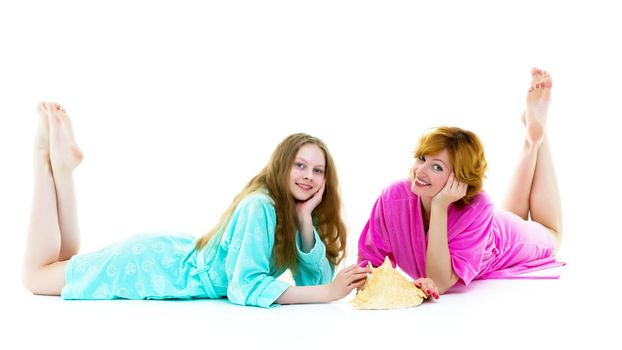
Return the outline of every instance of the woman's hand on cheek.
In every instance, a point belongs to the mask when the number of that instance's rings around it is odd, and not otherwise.
[[[441,204],[447,206],[451,203],[459,200],[465,196],[467,191],[468,185],[457,180],[452,172],[449,177],[447,182],[444,187],[433,199],[433,203]]]

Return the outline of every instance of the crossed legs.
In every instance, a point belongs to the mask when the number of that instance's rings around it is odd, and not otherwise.
[[[546,131],[546,123],[552,85],[552,79],[546,71],[534,68],[531,73],[532,78],[526,101],[526,109],[521,119],[526,128],[526,138],[504,204],[505,209],[527,220],[530,216],[532,220],[541,224],[547,228],[556,253],[559,248],[562,237],[562,220],[560,195]]]
[[[40,120],[35,143],[34,158],[34,186],[31,215],[23,267],[23,282],[27,289],[36,294],[59,295],[65,284],[64,270],[68,260],[79,251],[80,236],[73,179],[73,170],[82,162],[83,154],[75,142],[70,119],[63,108],[55,103],[39,103],[38,110]]]

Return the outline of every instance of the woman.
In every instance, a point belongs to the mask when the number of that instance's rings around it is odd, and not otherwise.
[[[414,153],[416,159],[409,179],[397,182],[385,189],[375,204],[368,222],[359,240],[359,265],[380,265],[386,256],[414,279],[414,283],[432,289],[428,294],[437,297],[459,281],[467,285],[474,279],[497,278],[510,278],[526,272],[562,265],[556,262],[554,256],[561,242],[562,230],[560,197],[545,128],[552,84],[551,76],[545,71],[534,68],[525,111],[522,118],[526,128],[526,139],[503,210],[496,210],[488,196],[482,191],[483,179],[487,166],[481,142],[474,133],[456,127],[441,127],[432,130],[422,136]]]

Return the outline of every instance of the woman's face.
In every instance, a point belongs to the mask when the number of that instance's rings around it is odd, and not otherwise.
[[[449,159],[449,154],[446,149],[445,149],[438,153],[429,155],[424,155],[416,159],[413,168],[413,175],[414,179],[411,188],[412,192],[421,197],[427,197],[432,198],[442,190],[447,182],[450,174],[454,171]]]
[[[324,180],[325,174],[325,155],[321,148],[316,145],[308,142],[299,149],[294,159],[290,173],[289,182],[289,189],[294,198],[299,201],[306,201],[319,190]]]

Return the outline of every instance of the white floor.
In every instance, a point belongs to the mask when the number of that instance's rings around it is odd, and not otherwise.
[[[15,294],[2,298],[3,333],[0,348],[9,350],[19,343],[19,348],[107,349],[116,348],[166,348],[195,347],[203,349],[246,346],[280,348],[368,348],[382,345],[421,349],[458,346],[462,349],[531,349],[586,346],[596,349],[619,349],[620,343],[616,333],[620,331],[620,303],[615,296],[606,294],[599,283],[585,285],[581,276],[566,267],[558,269],[564,276],[558,280],[502,280],[476,281],[468,288],[457,288],[433,302],[425,302],[416,308],[397,310],[357,311],[347,302],[352,296],[333,304],[281,306],[271,309],[235,306],[223,300],[171,301],[64,301],[56,297],[32,296],[22,290],[11,290]]]

